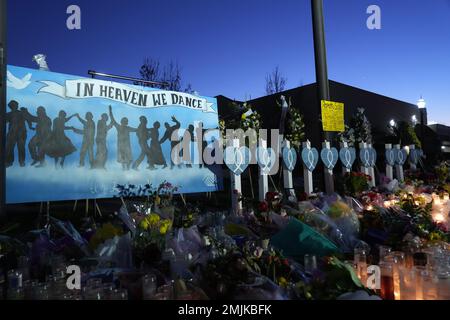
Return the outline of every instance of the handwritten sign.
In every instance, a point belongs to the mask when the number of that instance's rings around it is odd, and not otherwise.
[[[323,100],[321,102],[321,110],[323,129],[324,131],[339,132],[344,132],[345,128],[344,121],[344,104],[342,103]]]

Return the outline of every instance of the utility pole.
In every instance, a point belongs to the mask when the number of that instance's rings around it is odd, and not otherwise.
[[[328,80],[327,61],[325,39],[325,32],[323,12],[323,0],[311,0],[311,4],[313,25],[314,46],[315,56],[316,81],[318,104],[317,109],[321,116],[321,101],[326,100],[330,101],[329,81]],[[334,184],[332,179],[324,179],[325,189],[327,193],[332,193],[334,190]],[[322,142],[327,141],[331,144],[333,141],[333,134],[330,132],[325,132],[321,130]]]
[[[327,62],[325,39],[325,33],[323,11],[323,0],[311,0],[313,28],[315,59],[316,80],[319,109],[319,114],[321,114],[321,100],[330,100],[329,83],[328,79]],[[332,132],[324,132],[323,138],[331,142],[332,138]]]
[[[6,4],[7,0],[0,0],[0,220],[4,219],[6,215],[5,199],[6,195],[5,189],[6,185],[5,153],[6,121],[5,114],[6,116],[6,74],[7,34],[7,24],[6,15],[7,8]]]

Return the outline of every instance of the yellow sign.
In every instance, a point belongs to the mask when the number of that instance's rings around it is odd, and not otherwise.
[[[321,110],[323,129],[324,131],[341,132],[345,132],[344,115],[344,104],[342,103],[323,100],[321,102]]]

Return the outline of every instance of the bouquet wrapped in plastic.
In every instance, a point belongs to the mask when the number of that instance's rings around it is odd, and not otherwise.
[[[341,251],[346,252],[352,251],[354,246],[358,241],[359,223],[356,211],[362,210],[362,205],[356,200],[352,198],[346,199],[346,203],[340,196],[335,195],[330,197],[321,197],[312,202],[310,201],[299,202],[298,209],[288,208],[288,214],[297,218],[301,221],[333,242]]]

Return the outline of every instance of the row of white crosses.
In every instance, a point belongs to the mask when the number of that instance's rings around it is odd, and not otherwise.
[[[322,149],[320,153],[308,141],[302,144],[301,158],[303,165],[304,189],[306,194],[311,195],[314,189],[313,182],[313,173],[320,158],[324,167],[325,191],[329,194],[334,192],[333,171],[339,159],[342,165],[344,174],[351,172],[356,158],[356,150],[345,142],[341,143],[339,152],[326,141],[322,144]],[[290,145],[290,141],[284,140],[278,153],[271,148],[268,149],[266,140],[260,140],[260,144],[257,149],[256,156],[259,167],[259,177],[258,181],[259,191],[259,200],[263,201],[269,189],[268,182],[268,177],[277,157],[281,156],[283,160],[283,178],[284,188],[288,191],[290,196],[294,196],[292,173],[297,163],[297,153]],[[240,199],[242,192],[241,175],[249,165],[251,156],[250,151],[246,146],[239,146],[239,139],[234,139],[233,144],[225,149],[225,155],[224,159],[231,172],[232,207],[234,212],[240,212],[242,208],[242,203]],[[386,144],[386,176],[390,179],[394,179],[393,170],[395,166],[396,179],[404,182],[403,167],[408,157],[406,149],[396,145]],[[363,142],[359,144],[359,153],[360,171],[366,174],[372,178],[370,183],[371,187],[376,187],[375,169],[377,154],[371,144]],[[410,168],[415,170],[418,162],[423,154],[421,150],[412,145],[409,149],[409,158]]]

